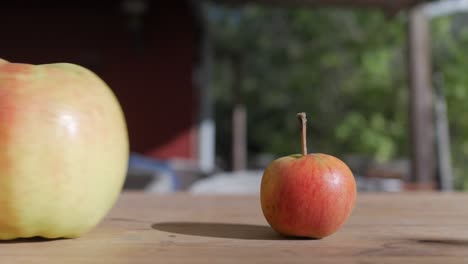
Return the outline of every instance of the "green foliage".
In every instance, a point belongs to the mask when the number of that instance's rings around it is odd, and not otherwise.
[[[408,156],[408,130],[407,109],[408,87],[406,77],[406,14],[401,14],[391,19],[374,10],[330,9],[280,9],[251,6],[240,8],[213,6],[209,9],[210,25],[209,32],[216,50],[214,87],[216,91],[217,150],[224,158],[229,159],[231,130],[230,117],[233,78],[230,61],[233,56],[239,56],[241,60],[241,87],[248,113],[248,136],[249,154],[272,153],[277,156],[299,152],[299,132],[295,113],[305,111],[308,115],[308,131],[309,149],[314,152],[325,152],[340,156],[353,153],[369,156],[381,161]],[[432,41],[435,69],[443,73],[452,135],[452,150],[460,187],[468,185],[462,174],[468,155],[468,118],[464,118],[464,113],[468,113],[468,76],[466,72],[468,65],[468,27],[462,27],[464,20],[457,16],[435,20],[431,25],[433,37]]]

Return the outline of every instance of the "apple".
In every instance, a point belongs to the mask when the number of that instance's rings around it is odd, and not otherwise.
[[[127,168],[129,151],[127,129],[122,110],[116,98],[107,85],[92,72],[80,66],[65,63],[38,65],[11,63],[5,60],[0,60],[0,240],[39,236],[46,238],[75,238],[87,232],[97,225],[114,204],[122,188]]]
[[[353,174],[346,164],[337,158],[330,155],[318,153],[314,154],[307,154],[306,139],[306,113],[298,113],[302,130],[302,154],[298,154],[282,157],[271,162],[265,170],[262,178],[260,194],[262,211],[267,221],[275,231],[286,236],[321,238],[331,235],[341,227],[350,215],[355,204],[356,196],[356,185]]]

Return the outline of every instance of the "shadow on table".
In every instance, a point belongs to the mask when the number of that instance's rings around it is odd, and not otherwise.
[[[211,223],[189,222],[163,222],[159,223],[154,223],[152,226],[153,229],[161,231],[175,233],[179,234],[199,236],[221,238],[245,239],[248,240],[286,240],[299,239],[297,238],[290,238],[282,236],[277,233],[268,226],[244,224],[222,223]],[[307,238],[298,238],[302,240]]]
[[[28,243],[37,243],[50,242],[60,240],[64,240],[67,238],[59,238],[51,239],[39,237],[32,237],[30,238],[20,238],[9,240],[0,240],[0,244],[9,244]]]

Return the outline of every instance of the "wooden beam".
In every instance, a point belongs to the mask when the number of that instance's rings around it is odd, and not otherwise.
[[[213,65],[213,60],[214,54],[212,41],[208,32],[208,22],[206,16],[206,2],[196,1],[192,2],[192,7],[201,31],[200,50],[201,61],[196,70],[196,77],[195,81],[199,92],[198,96],[199,102],[198,125],[197,134],[198,138],[197,143],[197,152],[199,167],[203,173],[211,173],[215,168],[215,158],[216,154],[215,143],[215,137],[214,100],[212,81]]]
[[[449,124],[444,89],[444,84],[443,77],[441,72],[437,72],[434,76],[435,95],[434,98],[435,115],[436,147],[438,160],[437,161],[438,166],[437,181],[442,191],[453,191],[454,185],[454,181],[452,168],[451,151],[451,144],[449,128]]]
[[[231,61],[232,65],[233,77],[232,83],[233,83],[232,89],[233,99],[232,126],[232,171],[241,171],[246,169],[247,165],[247,113],[243,98],[242,89],[242,60],[240,54],[233,54]]]
[[[410,122],[411,156],[411,167],[410,182],[413,189],[435,189],[435,169],[434,132],[433,107],[433,100],[431,84],[430,38],[428,18],[424,15],[424,10],[422,6],[418,6],[411,9],[409,13],[408,28],[408,73],[410,88],[409,106]]]
[[[213,0],[213,2],[232,5],[253,4],[258,4],[270,6],[297,7],[321,7],[332,6],[353,7],[376,8],[380,8],[393,13],[403,9],[405,9],[415,5],[419,3],[425,2],[428,0]]]
[[[432,19],[443,16],[453,15],[457,13],[466,12],[468,11],[468,0],[453,0],[449,1],[443,0],[439,0],[437,1],[432,1],[426,5],[425,10],[426,14]]]

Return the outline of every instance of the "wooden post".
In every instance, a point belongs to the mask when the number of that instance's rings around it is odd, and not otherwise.
[[[232,85],[233,99],[232,126],[232,167],[233,171],[238,171],[246,169],[247,161],[247,114],[245,106],[243,100],[242,91],[242,70],[241,59],[240,55],[237,54],[232,56],[233,86]]]
[[[435,166],[434,135],[433,102],[431,84],[430,40],[429,25],[427,17],[425,16],[423,7],[420,5],[413,8],[409,11],[408,32],[408,75],[410,83],[409,111],[410,117],[411,161],[411,167],[410,182],[408,186],[411,189],[435,189]]]
[[[213,62],[213,47],[211,38],[208,32],[208,22],[206,18],[207,14],[207,3],[201,2],[193,2],[192,7],[195,11],[196,16],[201,29],[201,35],[200,50],[201,60],[196,72],[196,86],[198,89],[199,106],[197,142],[197,152],[199,168],[203,173],[210,174],[215,168],[215,136],[214,103],[212,82]]]
[[[447,112],[442,73],[438,72],[434,75],[435,94],[434,103],[435,109],[435,120],[437,149],[438,179],[439,186],[442,191],[453,191],[454,182],[451,157],[451,145]]]

